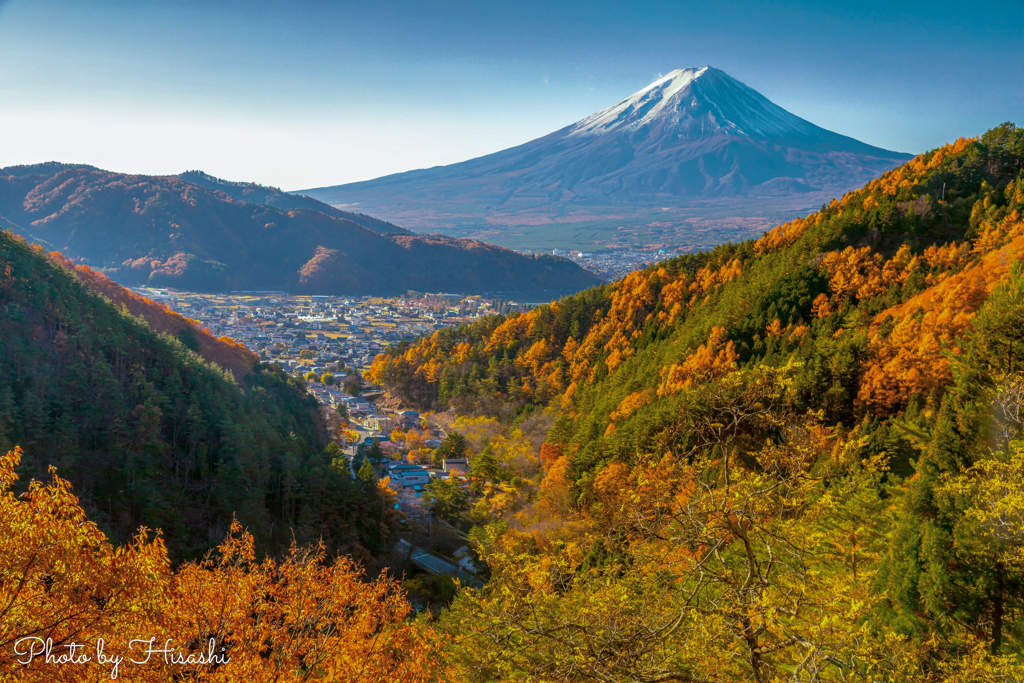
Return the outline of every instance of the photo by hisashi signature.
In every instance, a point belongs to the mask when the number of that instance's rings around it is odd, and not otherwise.
[[[155,637],[134,639],[127,643],[127,655],[110,653],[103,637],[97,639],[94,650],[85,644],[70,642],[55,646],[51,638],[27,637],[15,641],[14,652],[20,664],[28,666],[35,659],[42,657],[47,664],[70,665],[85,665],[93,662],[111,665],[110,679],[117,679],[122,665],[127,657],[127,664],[143,665],[161,661],[168,665],[221,665],[231,661],[223,646],[218,652],[216,641],[212,638],[208,641],[206,649],[198,652],[185,650],[173,645],[174,639],[165,640],[162,647],[157,646]]]

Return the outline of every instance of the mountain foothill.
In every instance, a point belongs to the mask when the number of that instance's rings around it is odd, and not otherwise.
[[[334,217],[349,220],[375,232],[386,235],[413,235],[413,232],[388,222],[363,214],[344,211],[307,196],[284,192],[277,188],[259,185],[255,183],[224,180],[194,169],[175,176],[195,185],[222,192],[239,201],[270,206],[284,210],[303,209],[318,211]]]
[[[461,680],[881,681],[933,683],[1023,680],[1024,504],[1024,131],[1010,123],[929,151],[805,216],[779,225],[759,238],[657,263],[608,285],[531,310],[449,329],[377,357],[369,375],[412,406],[465,416],[457,425],[478,444],[469,459],[480,488],[467,502],[448,496],[433,507],[453,524],[486,524],[474,532],[491,575],[486,590],[460,592],[437,626],[449,639],[450,678]],[[545,442],[530,450],[526,426],[545,417]]]
[[[250,184],[227,183],[193,171],[180,177],[125,175],[88,167],[53,163],[0,170],[0,215],[6,228],[102,272],[121,284],[169,287],[192,291],[277,290],[315,294],[388,294],[408,291],[503,292],[575,291],[598,283],[600,279],[567,260],[548,256],[527,256],[493,245],[439,235],[419,236],[362,215],[343,213],[313,200]]]
[[[104,275],[3,231],[0,239],[0,450],[19,446],[24,452],[17,472],[25,482],[48,479],[47,468],[55,465],[63,478],[70,481],[83,508],[113,539],[127,543],[142,526],[159,530],[173,560],[197,558],[222,538],[234,519],[242,522],[253,534],[261,553],[276,553],[296,539],[309,543],[321,538],[332,551],[367,557],[381,549],[373,491],[354,486],[347,469],[334,466],[341,450],[330,444],[319,406],[300,381],[259,361],[252,352],[226,338],[214,338],[202,326],[118,286]]]

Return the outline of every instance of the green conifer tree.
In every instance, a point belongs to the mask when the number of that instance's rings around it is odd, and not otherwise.
[[[497,480],[499,471],[499,465],[494,455],[489,443],[471,462],[471,471],[476,476],[486,480]]]
[[[368,459],[364,459],[362,465],[358,471],[357,476],[363,481],[368,484],[374,484],[377,480],[377,476],[373,468]]]
[[[954,361],[954,382],[942,399],[931,443],[916,465],[917,474],[909,483],[901,518],[891,540],[889,554],[879,578],[894,608],[890,617],[898,629],[924,639],[936,633],[953,650],[962,645],[963,626],[988,639],[995,654],[1004,647],[1004,614],[1020,607],[1024,592],[1024,574],[1006,567],[973,536],[973,525],[964,523],[964,510],[972,504],[942,491],[943,484],[951,476],[962,474],[980,459],[989,457],[999,445],[993,442],[993,389],[1024,364],[1024,286],[1020,267],[1015,267],[1008,282],[997,288],[979,314],[963,354]]]

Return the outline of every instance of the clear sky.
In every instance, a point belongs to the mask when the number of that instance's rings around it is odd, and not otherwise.
[[[333,2],[292,0],[286,2],[198,0],[0,0],[0,166],[51,160],[86,163],[117,171],[166,175],[197,168],[218,176],[294,189],[343,183],[476,157],[542,136],[616,102],[672,69],[708,65],[721,68],[790,111],[824,127],[888,149],[917,153],[1008,120],[1024,126],[1024,2],[1017,0],[959,3],[886,1],[659,2],[434,0]]]

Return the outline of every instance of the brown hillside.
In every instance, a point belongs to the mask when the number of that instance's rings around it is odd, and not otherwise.
[[[46,165],[0,170],[0,217],[30,239],[104,273],[120,284],[176,288],[189,291],[278,290],[316,294],[400,294],[408,290],[474,293],[554,290],[575,291],[600,283],[600,279],[568,260],[549,256],[534,258],[482,243],[431,236],[391,236],[379,234],[353,221],[308,208],[287,209],[237,201],[225,193],[175,178],[118,174],[92,168]]]
[[[115,283],[109,278],[85,265],[76,265],[58,252],[52,252],[49,257],[74,272],[89,289],[108,298],[117,305],[124,305],[128,312],[145,320],[154,331],[179,338],[183,330],[191,329],[198,344],[197,353],[204,359],[231,371],[237,379],[241,379],[251,371],[258,357],[244,346],[227,337],[215,337],[199,323],[170,310],[158,302],[138,295]]]

